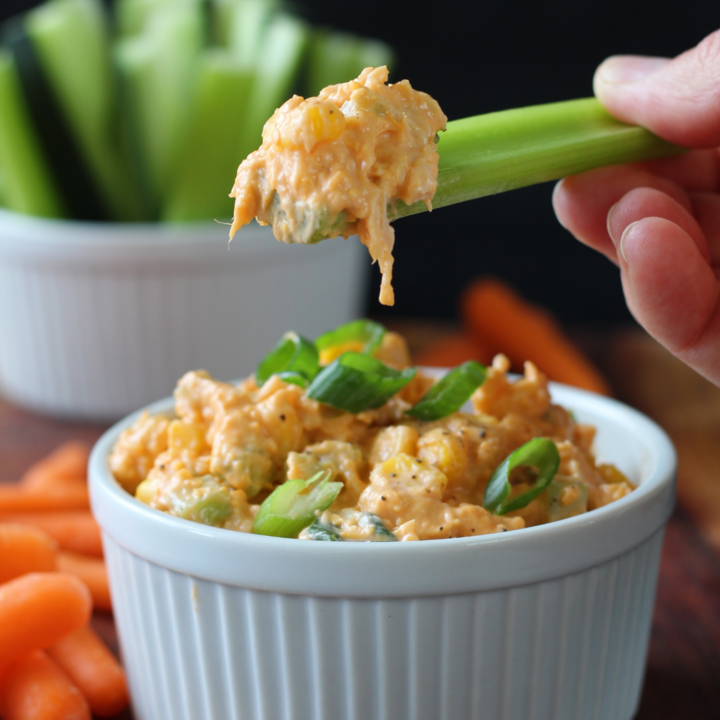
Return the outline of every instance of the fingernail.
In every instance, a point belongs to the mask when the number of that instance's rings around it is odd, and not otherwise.
[[[560,215],[557,210],[556,198],[565,179],[560,179],[556,184],[553,190],[552,197],[552,205],[555,210],[556,218],[560,225],[565,229],[567,229],[566,225],[563,222]]]
[[[632,83],[641,80],[663,68],[670,60],[666,58],[626,55],[621,56],[613,56],[604,61],[598,69],[598,75],[602,81],[612,84]]]
[[[617,249],[618,245],[618,240],[615,235],[613,231],[612,222],[612,217],[614,212],[618,205],[618,203],[614,203],[611,207],[608,212],[606,225],[608,234],[616,249]]]
[[[618,245],[617,246],[618,250],[624,261],[627,265],[628,261],[627,256],[625,252],[625,242],[628,235],[631,230],[639,221],[635,221],[627,226],[623,232]]]

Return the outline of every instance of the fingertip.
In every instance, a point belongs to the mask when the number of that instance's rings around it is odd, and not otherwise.
[[[620,240],[621,270],[628,304],[634,316],[653,336],[672,351],[681,352],[691,344],[706,325],[716,306],[718,295],[717,280],[692,238],[683,228],[664,218],[651,217],[633,222],[626,227]]]

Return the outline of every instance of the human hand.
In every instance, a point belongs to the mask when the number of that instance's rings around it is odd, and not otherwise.
[[[610,113],[622,121],[646,127],[665,139],[694,151],[669,159],[603,168],[561,180],[556,187],[552,200],[559,222],[579,240],[602,253],[619,266],[627,304],[637,321],[671,352],[714,383],[720,386],[720,147],[720,31],[714,32],[694,48],[673,59],[627,56],[611,57],[599,66],[594,79],[595,94]]]

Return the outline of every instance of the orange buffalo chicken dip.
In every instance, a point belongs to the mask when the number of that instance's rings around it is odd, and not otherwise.
[[[149,506],[179,517],[232,530],[312,540],[349,541],[403,541],[454,538],[517,530],[592,511],[631,493],[633,485],[615,466],[597,463],[592,450],[594,428],[575,421],[572,413],[552,403],[545,375],[529,361],[520,380],[508,377],[508,360],[499,354],[488,369],[474,362],[465,363],[442,378],[412,366],[404,339],[369,321],[355,321],[311,342],[290,332],[260,364],[254,375],[236,385],[215,380],[205,371],[188,372],[179,382],[175,394],[175,415],[151,415],[145,412],[121,435],[110,456],[110,468],[121,486]]]
[[[438,156],[436,146],[437,132],[445,129],[447,119],[436,101],[427,94],[414,90],[407,80],[387,85],[387,67],[365,69],[355,81],[324,88],[317,97],[305,99],[295,95],[278,109],[264,126],[262,146],[240,164],[231,195],[236,200],[231,235],[256,217],[261,224],[271,224],[276,238],[282,242],[310,244],[325,238],[358,234],[382,272],[380,302],[387,305],[394,304],[392,279],[394,232],[388,219],[388,212],[399,200],[408,205],[423,200],[429,209],[437,186]]]

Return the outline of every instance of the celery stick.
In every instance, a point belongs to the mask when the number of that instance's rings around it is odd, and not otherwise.
[[[137,220],[143,217],[143,202],[130,180],[127,165],[119,153],[116,139],[113,135],[116,101],[109,52],[109,37],[103,8],[98,0],[51,0],[27,14],[25,28],[39,57],[46,77],[51,85],[112,216],[122,220]]]
[[[449,122],[445,133],[440,133],[438,185],[431,205],[436,208],[559,178],[604,166],[678,155],[685,150],[659,138],[643,128],[624,124],[610,116],[595,98],[589,98],[486,114]],[[295,242],[312,243],[352,231],[354,227],[346,222],[344,211],[335,216],[313,210],[316,220],[314,232],[307,228],[306,237],[295,238]],[[418,202],[409,207],[396,198],[388,203],[388,218],[393,220],[428,210],[424,202]],[[312,228],[312,219],[308,218],[305,227]]]
[[[379,41],[370,40],[347,33],[332,32],[326,29],[321,29],[314,32],[308,51],[309,58],[306,96],[315,96],[326,86],[347,82],[355,78],[367,67],[378,67],[383,65],[392,66],[393,54],[389,46]]]
[[[378,40],[363,40],[360,50],[360,64],[361,68],[386,66],[392,71],[395,61],[395,55],[393,50],[390,46],[383,42]]]
[[[5,206],[17,212],[46,217],[62,217],[64,213],[59,195],[56,190],[25,107],[13,61],[8,52],[0,48],[0,169],[4,178],[3,199]]]
[[[229,49],[239,62],[249,67],[255,66],[269,24],[280,4],[277,0],[216,0],[214,5],[215,11],[215,36],[218,43]]]
[[[262,128],[275,109],[287,99],[297,75],[309,35],[309,29],[305,23],[288,15],[280,15],[273,20],[268,29],[265,41],[259,51],[249,105],[239,145],[241,159],[258,148],[261,142]]]
[[[232,214],[232,202],[229,197],[237,167],[237,156],[233,149],[238,147],[238,126],[246,111],[252,80],[252,73],[240,66],[228,51],[213,49],[204,51],[200,58],[197,79],[197,89],[189,130],[182,144],[183,149],[182,160],[176,168],[174,184],[163,208],[162,218],[169,221],[186,221],[208,219],[229,219]]]
[[[200,8],[206,0],[118,0],[115,5],[115,17],[118,34],[122,37],[127,37],[139,34],[145,29],[146,24],[157,10],[182,7],[193,7]]]
[[[142,164],[147,169],[154,196],[161,197],[168,193],[181,148],[180,143],[185,133],[189,120],[196,68],[203,42],[201,9],[197,6],[182,5],[164,8],[152,16],[143,34],[119,42],[116,51],[116,62],[123,85],[125,102],[124,112],[133,114],[132,126],[136,128],[138,149],[142,155]]]
[[[350,81],[356,77],[363,68],[359,68],[362,42],[359,37],[346,33],[333,32],[327,29],[319,29],[314,32],[309,45],[308,53],[307,96],[316,96],[324,87]]]
[[[657,137],[645,129],[621,123],[608,114],[596,99],[589,98],[491,113],[449,122],[445,133],[440,133],[438,188],[431,204],[436,208],[559,178],[602,166],[645,160],[677,154],[684,150]],[[397,212],[390,212],[391,219],[402,217],[427,210],[423,202],[408,207],[398,202]]]

